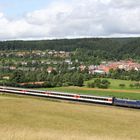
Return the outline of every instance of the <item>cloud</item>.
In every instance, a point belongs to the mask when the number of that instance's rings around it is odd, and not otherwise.
[[[58,0],[54,1],[44,9],[37,10],[26,14],[19,19],[7,19],[4,13],[0,13],[0,40],[11,39],[33,39],[56,38],[64,38],[71,37],[69,38],[78,37],[92,37],[103,36],[107,37],[114,36],[140,36],[140,1],[138,0],[99,0],[76,0],[65,2],[67,1]]]
[[[140,1],[138,0],[112,0],[111,3],[111,5],[117,8],[128,8],[129,9],[138,7],[136,8],[139,8],[140,6]]]

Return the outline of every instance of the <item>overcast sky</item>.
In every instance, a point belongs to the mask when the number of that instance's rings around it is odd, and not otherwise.
[[[26,40],[31,39],[42,39],[63,38],[67,38],[90,37],[115,37],[140,36],[140,0],[0,0],[0,40],[22,39]]]

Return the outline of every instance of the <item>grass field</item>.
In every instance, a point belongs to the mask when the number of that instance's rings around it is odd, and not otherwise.
[[[115,89],[128,90],[139,90],[140,92],[140,89],[134,88],[132,88],[128,85],[136,83],[136,81],[123,80],[115,79],[106,78],[102,78],[100,79],[105,79],[109,81],[111,83],[109,88],[111,89]],[[95,79],[93,79],[88,81],[87,81],[83,84],[87,85],[87,82],[94,82]],[[118,85],[121,84],[125,84],[125,87],[122,88]]]
[[[77,87],[60,87],[56,88],[40,88],[43,90],[57,91],[64,92],[72,93],[83,94],[87,94],[101,96],[108,96],[122,98],[126,98],[140,100],[140,91],[136,90],[121,90],[105,89],[99,89],[93,88]]]
[[[2,140],[140,140],[140,134],[139,132],[140,128],[140,112],[139,110],[119,108],[115,107],[102,106],[92,105],[76,104],[64,102],[60,102],[50,101],[45,99],[20,96],[16,96],[0,95],[0,136]]]
[[[134,81],[121,80],[113,79],[108,79],[110,78],[106,79],[111,82],[109,89],[90,88],[86,88],[87,82],[94,82],[95,79],[89,80],[91,81],[87,81],[83,84],[86,86],[82,87],[75,87],[73,86],[69,87],[65,87],[49,88],[40,88],[43,90],[58,91],[63,92],[74,93],[83,94],[87,94],[101,96],[108,96],[122,98],[126,98],[131,99],[140,100],[140,89],[134,88],[130,88],[129,84],[133,84],[136,82]],[[120,87],[119,84],[125,84],[125,87],[123,88]]]

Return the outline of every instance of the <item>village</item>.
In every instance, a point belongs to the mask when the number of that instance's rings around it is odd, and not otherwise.
[[[99,65],[91,64],[88,65],[83,62],[82,62],[77,59],[72,59],[71,57],[74,52],[57,51],[53,50],[39,51],[41,50],[35,50],[30,52],[26,51],[18,51],[0,52],[0,56],[6,58],[4,62],[1,58],[0,65],[1,72],[3,70],[20,70],[27,71],[29,70],[34,71],[37,69],[42,69],[46,68],[47,72],[50,73],[53,71],[57,71],[57,65],[67,65],[67,69],[70,70],[77,70],[84,71],[85,69],[87,70],[89,74],[107,74],[111,71],[110,70],[122,69],[121,70],[129,71],[133,70],[138,71],[140,70],[140,63],[136,62],[134,60],[130,60],[110,61],[102,61]],[[16,56],[16,60],[15,58]]]
[[[140,64],[131,60],[127,61],[128,60],[124,61],[126,60],[123,60],[119,61],[111,61],[105,62],[105,61],[103,62],[99,65],[91,65],[88,67],[89,71],[89,73],[93,74],[95,73],[104,74],[108,74],[111,69],[116,70],[114,69],[119,69],[127,71],[133,70],[138,71],[140,70]]]

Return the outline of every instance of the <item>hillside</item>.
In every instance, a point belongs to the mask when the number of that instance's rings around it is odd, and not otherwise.
[[[140,56],[140,38],[85,38],[81,39],[70,39],[52,40],[48,40],[30,41],[6,41],[0,42],[0,50],[46,50],[48,49],[62,51],[74,51],[77,49],[81,49],[87,52],[89,56],[97,54],[99,57],[101,56],[107,59],[116,59],[131,58],[129,57],[138,59]]]

